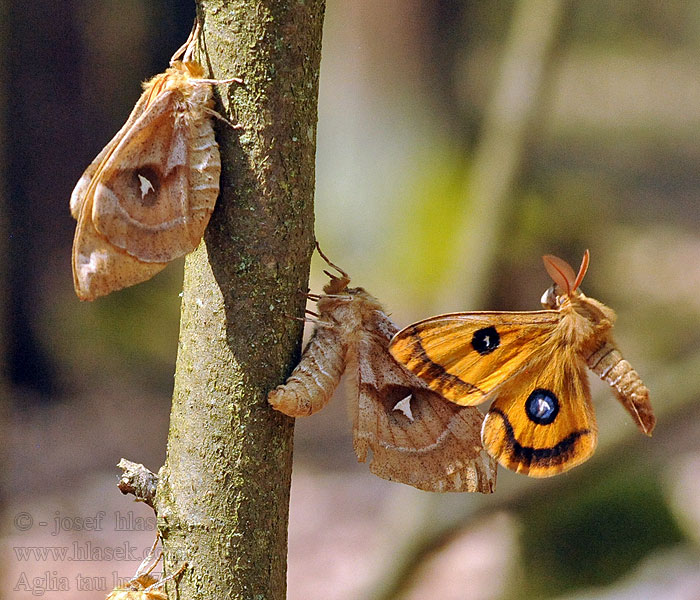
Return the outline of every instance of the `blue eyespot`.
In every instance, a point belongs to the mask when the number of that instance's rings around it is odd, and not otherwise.
[[[526,414],[530,420],[539,425],[547,425],[552,423],[555,419],[559,411],[559,401],[554,393],[546,389],[538,388],[533,391],[528,397],[525,403]]]
[[[479,354],[484,355],[491,353],[500,346],[500,337],[494,326],[489,326],[475,331],[471,342],[473,347]]]

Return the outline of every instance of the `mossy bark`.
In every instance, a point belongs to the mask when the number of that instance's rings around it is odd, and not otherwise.
[[[180,335],[166,463],[161,469],[156,504],[165,551],[167,572],[174,572],[185,560],[190,565],[177,585],[180,599],[211,598],[281,599],[285,597],[289,486],[291,477],[293,422],[270,408],[266,401],[267,392],[282,381],[298,359],[301,325],[287,316],[303,313],[310,257],[313,249],[313,197],[318,85],[324,0],[237,0],[200,0],[197,8],[203,29],[200,41],[202,62],[214,78],[243,77],[243,85],[217,86],[228,94],[217,109],[243,128],[234,130],[223,122],[217,125],[222,161],[221,193],[201,246],[186,259]]]

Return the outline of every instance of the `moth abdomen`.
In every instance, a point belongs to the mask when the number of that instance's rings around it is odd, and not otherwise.
[[[589,368],[614,389],[618,399],[633,418],[641,431],[647,435],[651,435],[656,421],[649,399],[649,391],[634,368],[622,356],[619,350],[611,342],[606,342],[603,346],[590,356],[587,361]]]
[[[317,328],[302,355],[301,360],[285,383],[272,390],[268,396],[268,401],[273,408],[291,417],[308,416],[319,411],[328,403],[334,392],[345,369],[347,347],[334,327],[321,327]]]

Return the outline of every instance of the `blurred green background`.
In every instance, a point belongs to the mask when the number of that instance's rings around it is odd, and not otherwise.
[[[563,476],[538,481],[500,469],[495,495],[432,495],[378,479],[355,462],[342,388],[325,411],[297,423],[290,531],[289,599],[349,599],[700,598],[700,73],[700,4],[691,0],[571,1],[328,0],[322,61],[317,154],[316,235],[328,256],[383,302],[399,326],[439,312],[485,309],[535,310],[549,281],[539,257],[552,252],[577,266],[585,247],[592,253],[584,291],[617,310],[616,340],[650,389],[659,421],[653,439],[642,437],[604,384],[593,382],[601,445],[591,460]],[[122,528],[122,516],[150,517],[150,510],[117,493],[115,464],[123,456],[156,470],[163,463],[177,339],[182,263],[173,264],[149,282],[85,305],[73,293],[69,259],[74,225],[68,210],[69,195],[82,171],[120,127],[140,93],[139,82],[160,71],[191,30],[194,3],[157,0],[37,0],[32,2],[0,1],[0,245],[0,337],[2,412],[3,593],[10,598],[31,598],[43,585],[46,597],[103,598],[115,575],[131,576],[139,561],[71,561],[57,551],[27,554],[22,548],[149,546],[154,532],[137,520]],[[79,528],[77,519],[105,512],[101,530]],[[68,578],[70,593],[52,592],[46,573]],[[313,261],[311,290],[323,286],[322,264]]]

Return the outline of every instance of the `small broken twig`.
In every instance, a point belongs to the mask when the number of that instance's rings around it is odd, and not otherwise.
[[[155,494],[158,481],[158,476],[141,464],[122,458],[117,466],[124,471],[117,486],[123,494],[133,494],[137,500],[145,503],[155,510],[154,505]]]

